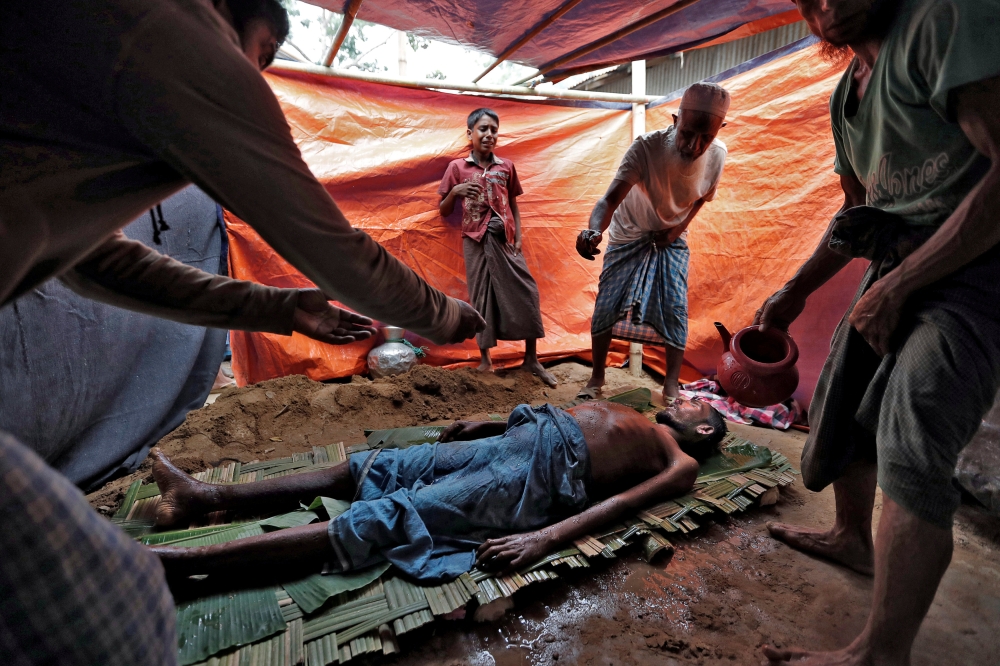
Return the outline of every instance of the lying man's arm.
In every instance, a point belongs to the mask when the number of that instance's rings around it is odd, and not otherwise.
[[[682,495],[692,488],[697,477],[699,467],[696,461],[685,454],[673,442],[674,454],[671,465],[655,476],[626,491],[592,506],[580,514],[535,532],[487,540],[478,548],[476,564],[481,568],[502,570],[508,572],[520,569],[537,561],[567,543],[571,542],[636,512],[649,505]]]
[[[506,433],[507,421],[456,421],[444,429],[437,439],[441,442],[467,441],[501,435]]]
[[[375,332],[370,319],[332,306],[319,290],[280,289],[208,273],[161,254],[140,242],[129,239],[119,232],[60,278],[73,290],[86,297],[113,305],[188,324],[212,327],[267,332],[288,335],[295,331],[329,344],[345,344],[370,337]]]
[[[954,93],[956,119],[975,149],[991,160],[991,168],[937,231],[897,267],[875,283],[856,305],[849,322],[860,332],[880,356],[892,350],[891,340],[900,319],[903,306],[912,293],[939,280],[966,265],[1000,242],[1000,115],[996,111],[1000,102],[1000,76],[961,86]]]

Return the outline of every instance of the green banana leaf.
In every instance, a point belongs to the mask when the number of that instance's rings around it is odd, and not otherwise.
[[[178,604],[177,609],[178,663],[182,666],[194,664],[230,647],[247,645],[284,631],[286,627],[277,599],[275,586],[263,588],[221,593]]]
[[[329,599],[341,593],[358,589],[369,584],[381,576],[390,567],[389,563],[383,563],[362,570],[330,575],[313,574],[296,581],[281,585],[296,604],[306,613],[311,613],[318,609]]]

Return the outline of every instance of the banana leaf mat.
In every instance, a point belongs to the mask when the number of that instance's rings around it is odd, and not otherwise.
[[[398,575],[388,564],[346,574],[314,575],[256,588],[207,595],[177,604],[179,664],[222,666],[324,666],[369,653],[391,654],[399,651],[397,637],[460,610],[474,600],[480,606],[508,599],[519,589],[535,582],[558,579],[560,570],[586,568],[599,561],[614,558],[625,546],[635,546],[646,561],[673,551],[670,538],[683,538],[701,527],[699,521],[714,515],[740,513],[763,501],[771,504],[781,487],[793,484],[795,472],[786,457],[731,433],[722,441],[719,454],[703,463],[696,485],[687,495],[651,506],[601,533],[589,535],[510,576],[497,576],[474,568],[451,583],[437,586],[419,586]],[[224,512],[208,515],[203,524],[168,532],[153,532],[153,517],[160,498],[158,486],[135,481],[112,520],[141,542],[191,547],[225,542],[334,517],[348,508],[347,502],[322,497],[300,510],[237,523]],[[212,483],[244,483],[328,467],[346,460],[350,453],[377,448],[404,447],[435,440],[444,426],[422,426],[366,432],[368,442],[345,448],[342,442],[280,459],[247,463],[234,462],[194,474],[195,478]],[[636,389],[610,398],[654,418],[649,389]]]

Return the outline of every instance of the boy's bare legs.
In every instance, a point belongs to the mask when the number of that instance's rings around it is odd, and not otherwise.
[[[669,345],[665,345],[665,350],[666,372],[664,379],[662,394],[664,404],[668,404],[670,400],[679,397],[679,375],[682,367],[684,352],[683,348],[678,349]]]
[[[877,479],[877,467],[875,463],[864,461],[856,461],[847,467],[842,477],[834,482],[836,509],[835,525],[828,530],[796,526],[780,523],[769,523],[767,527],[773,537],[798,550],[831,559],[865,575],[873,575],[874,548],[872,537],[872,515]]]
[[[605,384],[605,374],[607,357],[612,339],[612,331],[610,328],[607,332],[599,334],[592,334],[592,363],[593,367],[591,377],[585,387],[599,389]]]
[[[489,348],[480,348],[481,358],[480,364],[477,368],[478,371],[483,372],[493,372],[493,366]]]
[[[156,525],[169,526],[186,521],[190,517],[221,510],[237,509],[251,514],[258,510],[274,511],[293,510],[302,502],[309,503],[319,495],[346,500],[354,499],[356,487],[346,461],[331,468],[245,484],[211,484],[198,481],[178,469],[159,450],[153,449],[153,476],[163,495],[156,512]]]
[[[885,496],[875,548],[875,575],[871,613],[863,631],[846,649],[832,653],[816,653],[799,650],[779,650],[765,646],[764,653],[773,664],[789,662],[803,666],[838,665],[872,665],[885,666],[908,665],[913,642],[952,556],[953,544],[952,531],[927,523],[905,510],[889,498]]]
[[[525,339],[525,354],[523,367],[537,376],[550,387],[556,387],[557,381],[553,375],[539,362],[537,355],[537,339]]]

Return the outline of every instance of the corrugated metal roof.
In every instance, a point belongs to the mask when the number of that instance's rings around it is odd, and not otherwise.
[[[691,50],[648,62],[646,70],[646,95],[665,95],[724,71],[758,56],[768,53],[807,36],[809,32],[804,20],[748,37],[714,46]],[[631,94],[631,66],[626,66],[577,84],[576,89],[613,93]]]

